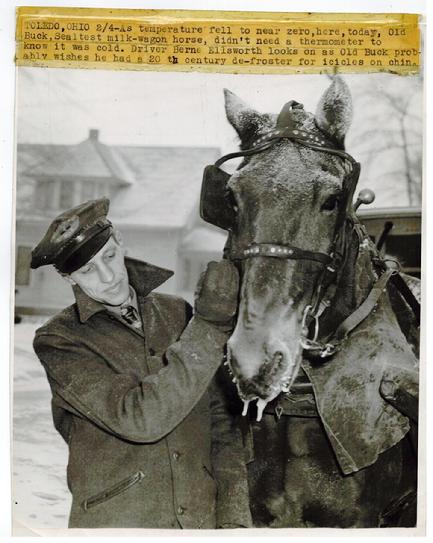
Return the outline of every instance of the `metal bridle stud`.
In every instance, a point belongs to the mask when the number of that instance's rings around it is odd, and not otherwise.
[[[271,256],[280,257],[289,257],[294,254],[294,250],[291,248],[279,245],[273,244],[259,244],[257,245],[252,245],[247,248],[243,250],[243,255],[247,257],[252,256],[262,256],[273,257]]]

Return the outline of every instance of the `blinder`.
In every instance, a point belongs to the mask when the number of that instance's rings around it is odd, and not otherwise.
[[[228,185],[231,175],[221,169],[215,165],[207,165],[203,174],[200,203],[200,216],[205,221],[226,230],[231,229],[236,220],[236,211],[234,205],[234,199]]]

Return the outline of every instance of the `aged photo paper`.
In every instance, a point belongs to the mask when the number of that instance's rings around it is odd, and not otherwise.
[[[68,8],[52,7],[19,7],[16,22],[16,174],[15,197],[12,474],[13,535],[93,535],[100,528],[103,535],[142,535],[144,529],[245,529],[273,534],[272,528],[319,530],[345,528],[348,534],[422,535],[425,530],[425,435],[417,435],[423,162],[424,42],[425,19],[422,13],[321,13]],[[197,283],[210,262],[224,258],[241,274],[237,309],[215,362],[229,407],[233,444],[225,437],[208,447],[200,429],[217,419],[202,404],[204,388],[195,398],[190,381],[174,374],[171,388],[161,383],[173,363],[166,351],[181,337],[176,357],[204,352],[202,367],[215,357],[208,335],[185,335],[173,302],[194,306]],[[123,300],[116,302],[120,281],[102,276],[98,267],[101,243],[83,258],[79,251],[104,234],[103,242],[121,247],[127,258],[152,264],[161,276],[147,275],[152,286],[143,294],[130,278],[128,297],[138,315],[123,323]],[[204,511],[209,489],[212,484],[217,514],[212,522]],[[202,454],[200,447],[211,449],[196,475],[188,459]],[[161,306],[148,314],[139,300],[149,293]],[[158,420],[158,432],[148,434],[137,418]],[[97,286],[88,287],[89,274],[99,272]],[[160,401],[148,412],[147,393]],[[198,505],[191,497],[190,487],[203,497]]]

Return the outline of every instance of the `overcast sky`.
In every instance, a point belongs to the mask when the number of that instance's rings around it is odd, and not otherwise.
[[[223,109],[223,87],[230,89],[259,110],[278,112],[286,101],[295,97],[304,102],[307,109],[314,109],[319,96],[329,83],[329,79],[324,76],[276,76],[151,72],[140,72],[19,68],[18,82],[18,142],[75,143],[85,138],[90,127],[99,128],[103,142],[110,144],[165,145],[216,145],[215,138],[230,133]]]

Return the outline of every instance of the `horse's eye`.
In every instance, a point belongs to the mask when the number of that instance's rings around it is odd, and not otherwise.
[[[322,205],[321,208],[322,211],[332,211],[336,209],[338,205],[339,199],[337,195],[333,195],[328,197]]]

